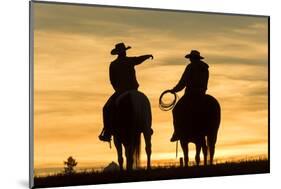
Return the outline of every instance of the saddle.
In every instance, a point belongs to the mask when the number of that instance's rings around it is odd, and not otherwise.
[[[139,91],[136,90],[128,90],[130,91],[126,91],[122,93],[116,98],[115,103],[115,104],[117,108],[122,100],[123,99],[126,97],[129,97],[130,95],[133,96]]]

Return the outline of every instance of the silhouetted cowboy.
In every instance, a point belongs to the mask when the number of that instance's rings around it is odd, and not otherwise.
[[[119,43],[115,45],[115,48],[111,52],[112,55],[119,55],[113,62],[111,62],[109,71],[110,73],[110,81],[115,91],[115,92],[108,100],[105,105],[103,109],[103,117],[104,127],[102,132],[99,136],[99,139],[103,141],[111,141],[112,124],[114,116],[115,108],[115,101],[119,95],[127,91],[132,90],[137,90],[139,86],[138,81],[137,83],[136,75],[134,67],[140,64],[149,58],[153,59],[153,55],[144,55],[136,57],[126,57],[126,50],[130,49],[130,46],[126,47],[124,43]]]
[[[184,112],[179,111],[186,108],[188,102],[197,102],[205,95],[207,88],[209,76],[208,65],[204,62],[201,60],[205,58],[201,56],[199,51],[193,49],[190,53],[185,56],[185,58],[190,59],[191,64],[188,64],[180,80],[176,86],[170,91],[174,92],[178,92],[185,88],[185,92],[184,96],[180,99],[176,105],[173,110],[174,126],[174,131],[173,135],[171,139],[171,142],[178,140],[179,140],[179,132],[177,132],[179,124],[174,121],[179,120],[175,117],[180,115],[179,114]]]

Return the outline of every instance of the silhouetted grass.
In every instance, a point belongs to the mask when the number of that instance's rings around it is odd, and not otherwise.
[[[251,160],[253,161],[229,162],[220,164],[204,166],[191,166],[187,168],[175,167],[154,167],[150,170],[141,169],[129,172],[123,171],[125,172],[97,172],[97,171],[77,173],[71,175],[57,174],[52,176],[42,177],[35,177],[34,179],[35,187],[51,187],[68,186],[83,185],[98,184],[111,183],[130,182],[141,181],[164,180],[171,179],[194,178],[200,177],[223,176],[233,175],[250,174],[269,173],[269,164],[268,160]]]

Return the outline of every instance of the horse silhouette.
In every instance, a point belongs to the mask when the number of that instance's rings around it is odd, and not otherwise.
[[[151,127],[152,119],[150,103],[147,97],[143,93],[136,90],[131,90],[133,91],[126,92],[116,99],[116,115],[113,127],[113,138],[115,146],[117,150],[118,160],[119,165],[121,172],[123,169],[123,160],[122,145],[124,146],[126,159],[126,169],[131,171],[134,167],[138,167],[140,162],[141,137],[141,133],[143,133],[145,141],[147,158],[147,168],[150,169],[151,163],[150,164],[151,150],[151,136],[153,132]]]
[[[182,106],[176,110],[173,110],[174,117],[174,121],[178,126],[180,143],[184,154],[184,158],[185,166],[188,166],[189,157],[188,156],[188,143],[193,142],[196,146],[196,153],[195,157],[196,163],[198,166],[200,162],[200,157],[201,147],[203,152],[204,158],[204,165],[207,165],[208,149],[210,154],[210,164],[213,164],[213,160],[215,151],[215,146],[217,139],[217,135],[220,124],[221,118],[221,109],[219,104],[217,100],[213,96],[209,95],[205,95],[198,101],[186,100],[185,105],[186,106]]]

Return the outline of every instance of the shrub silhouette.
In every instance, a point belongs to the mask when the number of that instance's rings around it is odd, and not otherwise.
[[[79,163],[71,156],[69,157],[68,157],[67,161],[64,161],[64,165],[66,166],[64,169],[64,173],[68,175],[71,174],[73,174],[75,172],[74,167]]]

